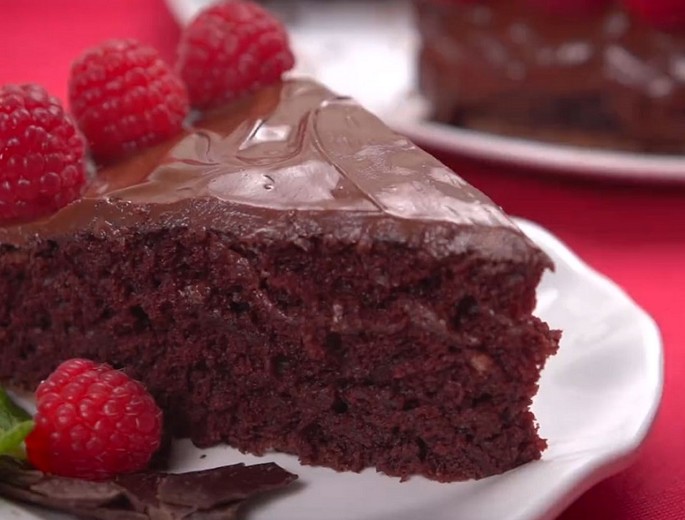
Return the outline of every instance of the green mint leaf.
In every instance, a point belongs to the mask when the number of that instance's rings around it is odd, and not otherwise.
[[[4,454],[19,458],[24,458],[25,456],[23,449],[22,444],[27,435],[34,429],[34,421],[30,420],[18,423],[8,430],[3,430],[0,434],[0,455]]]
[[[12,401],[4,389],[0,388],[0,454],[6,454],[19,457],[23,457],[23,453],[22,444],[25,438],[33,429],[34,423],[28,413]]]

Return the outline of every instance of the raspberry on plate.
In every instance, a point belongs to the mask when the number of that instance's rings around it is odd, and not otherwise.
[[[79,197],[86,180],[85,153],[85,141],[72,120],[64,111],[59,101],[38,84],[8,85],[0,87],[0,222],[38,217],[53,212]]]
[[[45,472],[69,477],[99,480],[144,469],[161,443],[162,412],[142,384],[110,366],[83,359],[72,359],[61,364],[36,390],[37,412],[35,418],[35,427],[25,440],[28,459],[37,468]]]
[[[253,2],[241,0],[227,0],[212,6],[199,13],[182,33],[177,68],[188,88],[191,104],[196,108],[206,108],[218,105],[263,86],[277,82],[285,72],[294,66],[294,58],[289,45],[286,29],[271,13]]]
[[[85,52],[72,66],[69,82],[69,95],[72,112],[78,124],[88,139],[92,153],[99,162],[109,162],[143,148],[159,143],[180,132],[189,110],[187,91],[182,81],[160,57],[157,50],[133,40],[110,40]]]

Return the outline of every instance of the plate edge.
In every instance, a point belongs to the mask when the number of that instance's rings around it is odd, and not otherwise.
[[[577,477],[571,479],[560,489],[561,497],[536,513],[535,520],[553,520],[584,493],[600,482],[628,468],[639,455],[640,450],[652,430],[663,397],[664,379],[664,354],[662,334],[654,318],[642,307],[619,285],[611,279],[591,266],[554,234],[539,224],[520,217],[513,217],[516,223],[527,236],[542,248],[535,235],[543,237],[544,241],[553,245],[557,254],[572,270],[580,275],[592,277],[595,281],[611,292],[621,297],[640,314],[641,322],[640,328],[650,348],[655,347],[656,355],[650,368],[655,371],[653,375],[657,383],[652,389],[652,397],[649,408],[645,410],[640,421],[640,427],[634,436],[625,442],[593,459],[588,459],[588,465],[576,473]],[[522,517],[514,520],[533,520]]]

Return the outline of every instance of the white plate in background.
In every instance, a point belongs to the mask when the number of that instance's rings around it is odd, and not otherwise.
[[[295,73],[313,76],[340,94],[352,96],[395,128],[421,144],[467,156],[536,169],[542,174],[566,173],[594,177],[666,182],[685,182],[685,156],[653,155],[575,147],[500,136],[432,122],[426,118],[427,106],[416,91],[415,56],[419,41],[413,26],[411,0],[268,0],[264,3],[287,23],[298,63]],[[213,0],[166,0],[172,12],[182,24],[187,21],[200,9]]]
[[[540,424],[540,434],[550,442],[541,459],[500,475],[477,481],[442,484],[415,477],[404,483],[369,470],[359,473],[338,473],[329,469],[300,465],[295,457],[283,454],[269,454],[261,458],[243,454],[225,446],[200,451],[185,440],[174,444],[172,471],[187,471],[240,462],[250,463],[272,461],[299,475],[301,487],[250,508],[250,520],[441,520],[551,520],[583,492],[600,480],[618,471],[628,464],[648,432],[660,401],[663,381],[663,358],[660,334],[653,320],[616,285],[587,266],[553,235],[528,221],[518,221],[523,231],[552,257],[557,271],[545,275],[538,291],[538,314],[552,326],[564,330],[560,351],[547,363],[533,407]],[[0,518],[19,520],[62,520],[70,517],[0,502]]]

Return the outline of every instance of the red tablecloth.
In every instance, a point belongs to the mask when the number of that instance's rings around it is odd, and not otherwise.
[[[630,469],[601,483],[585,494],[561,516],[561,520],[600,519],[640,520],[685,520],[685,427],[681,407],[685,401],[685,276],[685,187],[600,182],[555,176],[545,172],[530,172],[470,161],[442,153],[437,155],[469,181],[487,193],[510,213],[531,219],[545,226],[564,240],[587,262],[619,283],[655,317],[662,330],[666,353],[666,384],[662,406],[655,425],[638,459]],[[162,0],[111,0],[104,2],[89,0],[4,0],[0,14],[0,83],[37,81],[64,99],[70,61],[86,47],[109,37],[134,37],[156,46],[166,58],[172,58],[179,31]]]

